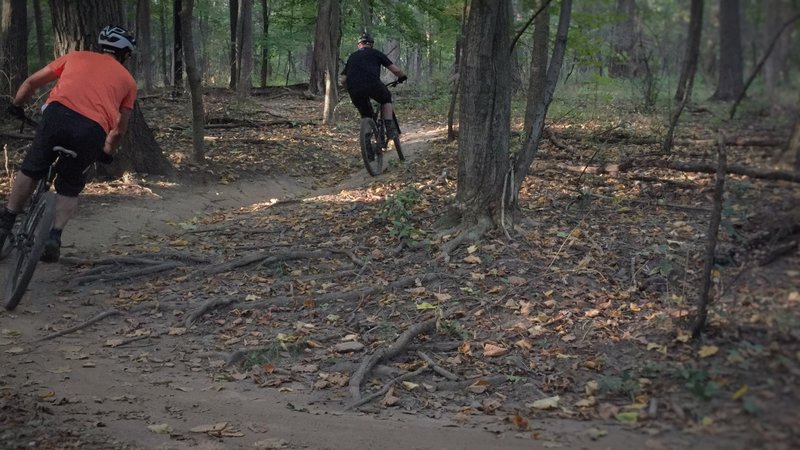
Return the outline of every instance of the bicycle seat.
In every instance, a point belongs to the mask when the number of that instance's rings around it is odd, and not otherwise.
[[[75,158],[77,157],[77,153],[75,151],[67,149],[61,146],[57,145],[53,147],[53,151],[60,153],[60,154]]]

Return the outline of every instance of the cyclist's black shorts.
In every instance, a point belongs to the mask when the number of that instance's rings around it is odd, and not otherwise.
[[[349,88],[349,94],[352,102],[359,112],[362,118],[368,117],[372,117],[374,112],[370,103],[370,98],[375,100],[381,105],[392,102],[391,94],[387,87],[382,83],[379,83],[371,85],[354,87]]]
[[[51,149],[57,145],[77,152],[77,158],[66,157],[61,158],[56,168],[57,176],[54,185],[57,193],[66,196],[75,197],[82,191],[86,183],[84,172],[88,166],[97,160],[102,152],[106,137],[105,130],[97,123],[57,102],[52,102],[44,110],[42,119],[38,126],[32,146],[25,156],[21,168],[22,173],[36,180],[43,178],[58,154]]]

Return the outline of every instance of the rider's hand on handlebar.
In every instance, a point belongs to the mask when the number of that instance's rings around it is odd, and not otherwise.
[[[405,74],[397,79],[397,83],[400,84],[401,84],[407,80],[407,76]]]
[[[101,153],[98,159],[98,161],[104,164],[110,164],[114,161],[114,157],[104,151],[101,151]]]
[[[12,116],[19,119],[24,120],[26,119],[25,113],[23,108],[19,106],[17,106],[13,104],[8,104],[10,105],[6,108],[6,112]]]

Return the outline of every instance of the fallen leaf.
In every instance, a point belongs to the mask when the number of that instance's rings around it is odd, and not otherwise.
[[[216,432],[221,431],[228,426],[228,422],[220,422],[215,424],[203,425],[197,426],[190,429],[191,432],[200,433]]]
[[[471,393],[480,394],[486,392],[491,385],[486,379],[482,379],[476,381],[467,388]]]
[[[517,286],[521,286],[527,284],[527,280],[524,278],[516,276],[510,276],[509,275],[508,280],[511,285]]]
[[[580,400],[574,404],[577,407],[583,408],[595,406],[597,402],[595,397],[588,397]]]
[[[434,305],[428,302],[423,302],[416,305],[416,310],[420,311],[425,310],[435,309],[438,308]]]
[[[335,351],[341,353],[359,351],[364,348],[364,344],[357,342],[343,342],[335,345],[334,348]]]
[[[639,413],[631,411],[629,412],[625,412],[617,413],[614,417],[619,421],[623,423],[636,423],[639,417]]]
[[[698,351],[698,355],[700,358],[704,358],[709,357],[715,355],[718,351],[719,350],[717,346],[711,345],[707,345],[709,346],[702,346],[700,350]]]
[[[733,400],[737,400],[743,396],[747,393],[749,389],[749,385],[744,385],[736,391],[732,397]]]
[[[506,348],[492,343],[484,343],[484,356],[489,357],[497,357],[505,355],[510,351]]]
[[[24,348],[22,347],[13,347],[5,351],[5,353],[14,354],[19,354],[24,352]]]
[[[187,329],[183,327],[170,327],[168,330],[168,335],[173,336],[180,336],[186,333]]]
[[[453,297],[452,296],[446,293],[435,293],[433,294],[437,301],[443,302],[451,299]]]
[[[114,338],[116,339],[109,339],[105,342],[105,346],[110,347],[116,347],[124,343],[123,339]]]
[[[401,384],[403,384],[403,387],[410,391],[412,391],[418,388],[419,386],[419,384],[407,381],[405,381]]]
[[[600,310],[596,309],[592,309],[588,311],[586,311],[585,316],[591,318],[598,316],[601,313]]]
[[[554,396],[538,400],[535,401],[531,404],[526,405],[527,407],[535,409],[544,410],[550,409],[557,408],[560,400],[560,396]]]
[[[514,415],[509,417],[509,421],[518,429],[516,430],[525,431],[529,429],[529,423],[527,419],[519,415]]]
[[[481,264],[482,261],[481,261],[480,257],[473,255],[469,255],[463,259],[463,261],[469,264]]]
[[[587,435],[589,436],[591,440],[597,440],[602,437],[604,437],[608,434],[608,430],[602,429],[595,427],[593,427],[586,430]]]
[[[399,397],[395,395],[394,388],[395,387],[391,387],[387,392],[384,397],[382,403],[385,406],[389,407],[397,405],[400,399]]]

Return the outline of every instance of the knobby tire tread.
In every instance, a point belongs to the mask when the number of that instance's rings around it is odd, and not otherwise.
[[[359,139],[363,161],[368,172],[372,176],[376,176],[382,173],[383,158],[383,154],[377,143],[377,136],[378,134],[377,125],[373,119],[369,118],[362,118],[360,129],[360,137]],[[370,161],[368,152],[370,148],[376,149],[374,161]]]
[[[16,308],[23,296],[32,277],[44,249],[44,245],[53,222],[55,211],[55,195],[51,193],[44,193],[39,201],[30,212],[29,224],[30,228],[27,232],[33,235],[33,244],[29,247],[25,245],[17,245],[12,251],[5,283],[6,289],[5,296],[5,308],[10,311]]]

